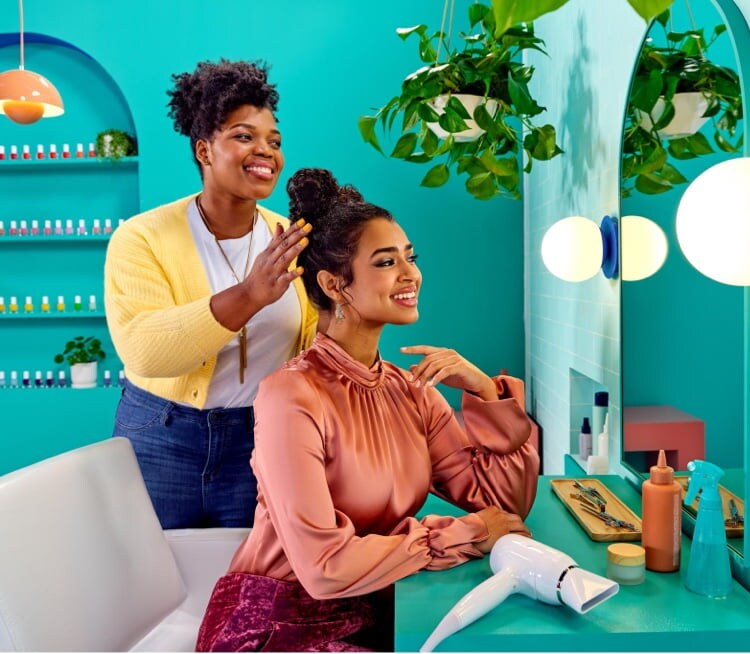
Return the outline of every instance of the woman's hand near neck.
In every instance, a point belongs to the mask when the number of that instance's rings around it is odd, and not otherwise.
[[[240,238],[246,235],[252,230],[257,206],[257,200],[241,200],[227,196],[223,196],[204,188],[198,197],[198,201],[212,233],[218,240]]]

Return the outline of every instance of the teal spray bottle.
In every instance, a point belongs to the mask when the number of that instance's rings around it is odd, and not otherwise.
[[[685,586],[693,592],[710,597],[719,598],[726,597],[731,591],[732,583],[724,520],[718,485],[719,480],[724,474],[723,470],[714,464],[700,460],[695,460],[688,463],[688,469],[691,473],[685,504],[689,506],[700,493],[697,517],[694,530]]]

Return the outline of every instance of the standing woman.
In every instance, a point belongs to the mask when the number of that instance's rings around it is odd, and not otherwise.
[[[419,571],[447,569],[486,554],[505,533],[530,534],[523,521],[531,508],[536,492],[540,458],[528,439],[532,427],[524,409],[523,381],[502,375],[493,379],[451,349],[421,345],[401,349],[419,357],[407,371],[379,358],[379,341],[384,326],[415,323],[422,279],[412,243],[386,210],[366,202],[352,187],[341,187],[327,170],[303,168],[290,179],[291,216],[310,216],[317,225],[301,258],[305,288],[327,322],[308,349],[263,380],[257,399],[256,445],[251,462],[260,486],[254,528],[235,554],[227,574],[217,582],[199,633],[198,651],[392,651],[393,619],[390,592],[394,582]],[[466,511],[461,517],[434,515],[414,517],[431,491]],[[436,387],[438,382],[462,390],[463,428]]]
[[[129,218],[112,236],[105,261],[105,301],[108,326],[116,349],[125,366],[126,381],[116,415],[113,435],[130,438],[162,528],[251,526],[256,502],[256,482],[249,465],[253,442],[253,404],[260,380],[306,346],[313,337],[318,317],[305,295],[296,258],[306,245],[311,227],[303,218],[290,226],[289,221],[257,204],[273,192],[284,164],[280,135],[275,118],[278,95],[263,64],[224,61],[199,63],[194,72],[174,75],[168,106],[175,130],[187,136],[202,179],[202,191]]]

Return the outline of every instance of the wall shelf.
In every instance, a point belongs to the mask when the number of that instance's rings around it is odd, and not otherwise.
[[[5,234],[0,237],[0,248],[4,245],[41,245],[55,243],[62,243],[69,245],[91,243],[100,243],[109,240],[111,234],[89,235],[26,235],[22,236]]]
[[[82,158],[58,159],[34,159],[0,160],[0,171],[5,172],[23,172],[33,168],[40,172],[50,169],[72,169],[81,168],[85,169],[110,167],[111,168],[132,168],[138,165],[138,157],[124,157],[117,159],[90,157]]]
[[[95,319],[100,320],[105,317],[105,313],[101,310],[93,311],[83,310],[77,312],[73,311],[44,313],[40,312],[26,313],[4,313],[0,314],[0,320],[48,320],[71,319],[78,320]]]

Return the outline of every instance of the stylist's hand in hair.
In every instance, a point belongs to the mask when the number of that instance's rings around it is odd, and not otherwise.
[[[510,533],[516,533],[530,538],[531,533],[518,515],[503,511],[495,506],[490,506],[476,513],[485,523],[489,532],[489,536],[486,540],[475,545],[481,552],[485,554],[489,553],[494,545],[500,537]]]
[[[494,400],[498,399],[496,384],[492,379],[473,364],[451,349],[423,345],[400,347],[401,353],[423,355],[423,359],[409,368],[412,375],[411,380],[417,385],[436,385],[440,383],[473,393],[485,400]]]
[[[288,270],[292,262],[308,244],[307,234],[311,231],[312,225],[301,219],[284,229],[277,223],[274,235],[265,250],[257,256],[250,271],[243,283],[250,300],[258,305],[258,310],[275,302],[283,295],[292,281],[301,275],[302,271],[300,267]]]

